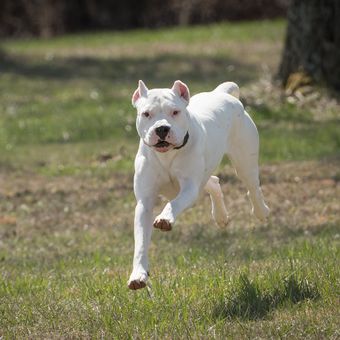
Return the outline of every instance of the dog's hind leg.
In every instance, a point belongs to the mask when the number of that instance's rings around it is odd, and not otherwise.
[[[266,204],[260,187],[258,162],[259,146],[259,139],[257,130],[254,124],[248,115],[246,114],[242,131],[240,131],[234,143],[234,147],[231,153],[227,153],[230,158],[238,176],[246,186],[248,190],[248,195],[250,198],[252,205],[252,212],[261,220],[265,220],[269,214],[270,210]]]
[[[270,211],[264,200],[261,188],[260,187],[258,167],[255,161],[250,169],[248,167],[244,168],[244,162],[238,162],[232,161],[235,167],[238,175],[243,182],[246,186],[248,190],[248,195],[252,204],[252,212],[261,220],[265,220],[269,214]]]
[[[228,223],[229,219],[228,216],[223,197],[223,195],[219,182],[219,178],[215,176],[211,176],[205,186],[205,190],[209,193],[211,201],[212,207],[212,215],[214,220],[217,224],[218,226],[222,227],[226,227]]]

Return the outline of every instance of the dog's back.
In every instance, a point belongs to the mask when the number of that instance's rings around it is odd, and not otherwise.
[[[194,95],[191,99],[187,108],[187,109],[194,119],[197,119],[201,125],[203,125],[206,132],[211,137],[220,131],[224,135],[228,135],[231,127],[234,123],[237,117],[240,117],[244,115],[244,107],[238,98],[239,94],[239,87],[234,83],[230,82],[226,82],[221,84],[212,91],[208,92],[204,92]]]

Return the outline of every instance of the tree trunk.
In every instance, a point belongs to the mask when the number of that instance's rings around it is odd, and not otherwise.
[[[286,36],[285,46],[279,71],[279,77],[285,86],[290,75],[298,72],[302,72],[316,81],[338,90],[340,90],[340,0],[291,0],[291,4],[288,13],[288,24]]]

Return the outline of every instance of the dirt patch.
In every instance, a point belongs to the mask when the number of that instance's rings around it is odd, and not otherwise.
[[[340,221],[340,205],[339,162],[335,160],[334,161],[320,162],[315,161],[284,163],[273,165],[266,165],[261,167],[261,178],[262,188],[266,200],[271,209],[271,213],[268,223],[287,227],[294,229],[301,229],[307,232],[312,232],[327,225],[337,225]],[[244,220],[249,221],[249,226],[253,227],[259,223],[253,218],[249,219],[249,204],[245,195],[246,190],[240,181],[233,181],[229,184],[224,182],[222,187],[224,192],[227,205],[238,222]],[[233,175],[233,170],[229,167],[225,167],[222,173],[224,177],[235,179]]]
[[[135,203],[132,188],[132,175],[114,175],[108,180],[73,176],[65,177],[47,177],[24,173],[19,174],[2,173],[0,177],[0,229],[1,237],[31,237],[36,233],[62,232],[66,230],[101,228],[132,228],[134,207]],[[271,209],[271,215],[268,223],[308,233],[320,232],[324,226],[339,225],[340,219],[340,208],[339,161],[325,162],[298,162],[261,166],[262,189],[267,202]],[[230,166],[225,166],[219,173],[227,207],[232,219],[230,228],[245,226],[252,228],[259,225],[258,221],[249,214],[250,207],[243,184],[238,180]],[[210,204],[208,196],[204,195],[194,208],[181,218],[184,224],[201,223],[213,224],[210,214]],[[164,203],[160,203],[155,209],[157,214]]]

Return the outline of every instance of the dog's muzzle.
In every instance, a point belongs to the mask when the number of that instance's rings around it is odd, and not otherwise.
[[[169,148],[170,146],[174,146],[172,144],[164,140],[159,140],[156,144],[152,145],[147,144],[143,138],[143,142],[150,147],[152,147],[158,149],[158,151]],[[182,148],[187,144],[189,137],[189,133],[187,132],[183,139],[183,141],[181,145],[174,147],[173,148],[173,149],[178,150]],[[168,150],[164,150],[164,152],[166,151]]]

